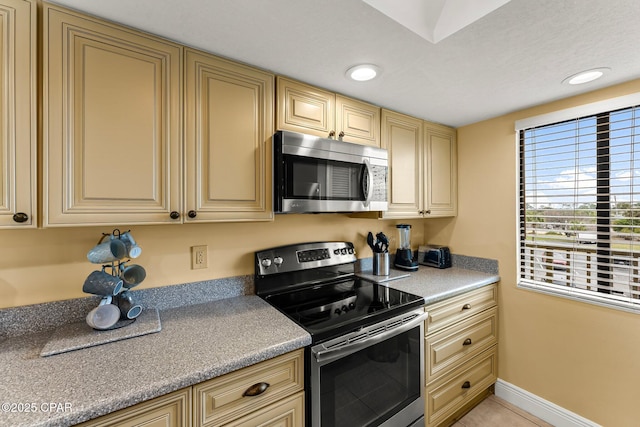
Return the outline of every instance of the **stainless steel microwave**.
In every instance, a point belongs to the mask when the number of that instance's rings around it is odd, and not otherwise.
[[[279,213],[303,213],[381,211],[387,211],[387,190],[388,156],[387,150],[378,148],[286,131],[277,131],[273,137],[274,163],[274,212]]]

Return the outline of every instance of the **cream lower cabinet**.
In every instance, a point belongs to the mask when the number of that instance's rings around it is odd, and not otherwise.
[[[382,218],[423,218],[447,216],[455,216],[457,212],[457,157],[455,129],[433,124],[413,117],[382,109],[381,146],[389,151],[389,179],[388,210],[382,213]]]
[[[497,379],[497,285],[493,284],[426,307],[429,316],[426,322],[425,351],[426,400],[425,407],[426,426],[449,426],[489,393],[490,388]]]
[[[81,424],[82,427],[189,427],[279,427],[305,427],[304,399],[304,373],[303,350],[301,349],[259,363],[151,400]]]
[[[36,179],[37,111],[37,46],[36,1],[26,0],[0,0],[0,71],[2,83],[0,92],[0,228],[31,228],[37,225]]]
[[[380,108],[376,106],[327,91],[299,82],[282,77],[277,77],[277,111],[276,126],[278,130],[287,130],[329,138],[339,139],[348,142],[380,147]]]
[[[272,202],[271,157],[270,141],[273,131],[274,75],[218,58],[209,54],[185,48],[186,179],[185,222],[243,220],[269,220],[273,218]]]
[[[43,3],[43,108],[44,226],[158,223],[180,222],[181,200],[181,63],[182,47],[158,38],[49,4]]]

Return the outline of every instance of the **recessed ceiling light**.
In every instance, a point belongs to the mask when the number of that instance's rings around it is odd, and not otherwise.
[[[562,84],[577,85],[587,83],[595,80],[603,76],[606,72],[610,71],[610,68],[604,67],[583,71],[574,75],[570,76],[563,80]]]
[[[380,68],[372,64],[362,64],[351,67],[346,71],[346,76],[356,81],[367,81],[372,79],[376,77],[380,72]]]

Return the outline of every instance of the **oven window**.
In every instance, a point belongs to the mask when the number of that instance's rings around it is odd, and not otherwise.
[[[284,159],[285,163],[285,198],[292,199],[337,200],[350,200],[363,201],[365,198],[361,183],[365,165],[360,164],[287,155]]]
[[[335,361],[320,368],[320,390],[321,426],[328,427],[378,426],[410,403],[419,398],[421,389],[420,361],[420,328],[416,327],[408,331]]]

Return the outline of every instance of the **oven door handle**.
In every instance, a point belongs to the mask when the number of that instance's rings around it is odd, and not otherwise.
[[[387,330],[369,338],[329,349],[321,350],[312,350],[313,355],[318,363],[326,363],[335,360],[362,349],[383,341],[388,338],[407,331],[419,325],[428,317],[428,313],[425,312],[404,324],[395,328]]]

